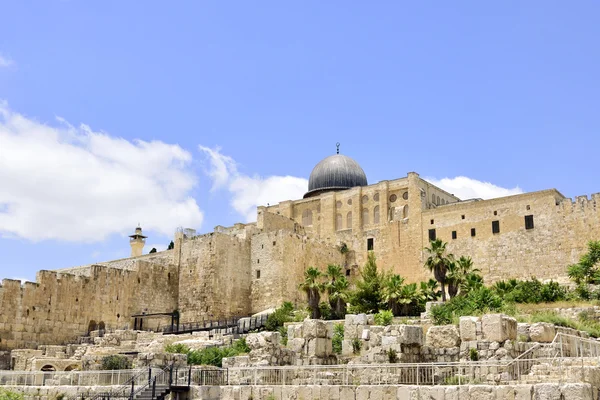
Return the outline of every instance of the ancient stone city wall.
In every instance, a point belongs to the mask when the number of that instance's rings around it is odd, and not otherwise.
[[[99,266],[91,266],[89,277],[45,271],[37,272],[37,283],[27,282],[22,286],[19,280],[3,279],[0,291],[0,350],[18,348],[34,348],[39,344],[62,344],[76,340],[78,336],[86,334],[91,322],[97,326],[102,322],[106,329],[133,328],[133,320],[130,315],[143,312],[171,312],[177,308],[178,277],[176,268],[171,265],[157,265],[138,260],[138,270],[133,271]]]

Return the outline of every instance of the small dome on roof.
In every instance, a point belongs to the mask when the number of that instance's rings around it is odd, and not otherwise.
[[[343,155],[337,154],[328,157],[319,162],[314,168],[310,174],[308,191],[304,196],[305,198],[314,196],[326,191],[339,190],[347,189],[358,186],[364,186],[368,185],[366,176],[363,170],[357,162],[353,159]]]

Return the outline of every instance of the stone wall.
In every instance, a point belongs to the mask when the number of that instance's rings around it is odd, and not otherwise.
[[[39,344],[62,344],[74,341],[80,336],[87,333],[91,323],[97,327],[102,323],[108,329],[134,327],[131,315],[143,312],[171,312],[177,308],[178,282],[177,269],[171,265],[157,265],[142,261],[137,261],[137,270],[125,270],[96,265],[90,267],[90,276],[60,274],[50,271],[40,271],[37,275],[37,283],[27,282],[22,286],[20,281],[4,279],[0,288],[0,349],[35,348]]]

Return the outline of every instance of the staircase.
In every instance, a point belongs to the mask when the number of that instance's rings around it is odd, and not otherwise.
[[[166,395],[170,393],[171,390],[169,385],[160,385],[150,385],[135,395],[133,399],[140,400],[162,400]]]

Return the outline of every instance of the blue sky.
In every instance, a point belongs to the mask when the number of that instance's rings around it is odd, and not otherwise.
[[[251,219],[255,205],[301,196],[312,167],[342,143],[341,151],[361,163],[371,183],[401,177],[411,170],[437,181],[445,177],[453,192],[488,197],[555,187],[568,197],[600,191],[598,179],[600,64],[600,5],[594,1],[414,2],[193,2],[163,2],[3,1],[0,16],[0,269],[0,277],[34,279],[36,270],[70,267],[129,255],[127,236],[139,222],[149,236],[148,244],[167,245],[176,226],[188,226],[203,232]]]

